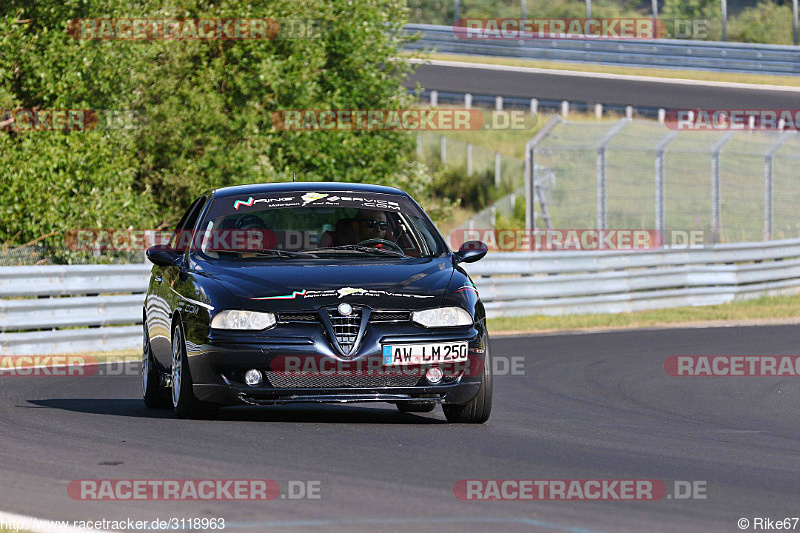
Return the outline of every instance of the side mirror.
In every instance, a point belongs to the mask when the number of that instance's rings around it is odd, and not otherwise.
[[[456,263],[470,263],[475,262],[483,258],[488,252],[488,246],[484,243],[480,241],[467,241],[461,245],[459,251],[454,254],[454,259]]]
[[[164,244],[159,244],[149,247],[146,251],[146,255],[149,261],[158,266],[167,267],[176,265],[180,262],[182,255],[180,252],[176,251],[168,245]]]

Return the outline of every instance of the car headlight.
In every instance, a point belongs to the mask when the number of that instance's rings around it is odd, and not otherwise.
[[[427,328],[436,327],[447,327],[473,325],[473,321],[471,315],[465,310],[459,307],[446,307],[413,312],[412,317],[413,321]]]
[[[263,330],[276,324],[275,314],[271,313],[258,312],[239,310],[224,310],[215,315],[211,323],[211,327],[216,329],[237,330]]]

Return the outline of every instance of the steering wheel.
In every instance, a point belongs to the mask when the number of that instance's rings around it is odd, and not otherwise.
[[[380,238],[371,238],[358,243],[357,246],[365,246],[376,245],[380,244],[383,245],[387,245],[396,251],[405,255],[405,253],[401,247],[392,241]]]

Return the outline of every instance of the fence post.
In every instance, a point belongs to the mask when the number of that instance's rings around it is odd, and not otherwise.
[[[721,0],[721,8],[722,30],[722,42],[726,41],[727,31],[727,0]]]
[[[473,144],[468,142],[467,147],[467,175],[472,177],[473,173]]]
[[[733,136],[735,132],[728,132],[712,146],[712,240],[712,244],[717,244],[719,239],[721,227],[721,211],[720,207],[721,203],[720,184],[720,152],[722,148]]]
[[[535,191],[534,187],[535,173],[535,150],[537,145],[559,124],[565,121],[556,114],[526,143],[525,150],[524,181],[525,185],[526,214],[525,218],[527,231],[535,230]]]
[[[496,151],[494,154],[495,160],[495,187],[500,187],[501,181],[501,158],[500,153]]]
[[[446,153],[447,147],[447,143],[446,136],[442,135],[440,141],[440,151],[441,163],[443,166],[446,165],[447,159]]]
[[[607,224],[607,206],[606,177],[606,159],[605,154],[607,146],[614,137],[626,126],[632,121],[627,118],[622,118],[599,140],[597,147],[597,229],[601,231],[605,231]],[[602,239],[598,239],[602,249]]]
[[[773,232],[773,220],[774,216],[773,205],[773,159],[775,154],[795,131],[785,133],[766,150],[765,157],[765,171],[764,194],[765,209],[764,214],[764,240],[771,240]]]
[[[656,229],[664,244],[665,230],[665,185],[664,162],[664,152],[667,145],[670,142],[678,135],[678,131],[673,131],[667,134],[665,138],[661,140],[657,146],[656,151],[655,169],[656,173],[655,178],[655,215]]]

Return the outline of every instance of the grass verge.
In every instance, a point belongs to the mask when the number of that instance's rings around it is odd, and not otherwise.
[[[794,87],[800,87],[800,79],[796,76],[763,75],[757,74],[715,72],[698,70],[684,70],[649,68],[576,63],[488,56],[479,56],[439,53],[428,54],[425,59],[470,63],[514,66],[549,69],[637,76],[644,76],[661,78],[740,83]]]
[[[614,329],[624,329],[684,325],[690,326],[703,325],[725,325],[727,321],[731,325],[741,321],[766,323],[783,319],[796,319],[800,324],[800,295],[764,297],[755,299],[711,306],[685,307],[645,311],[632,313],[550,316],[530,316],[495,318],[488,320],[489,331],[493,334],[503,334],[529,332],[584,331]]]

